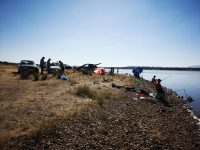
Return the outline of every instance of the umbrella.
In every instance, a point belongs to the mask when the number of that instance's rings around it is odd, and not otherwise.
[[[135,77],[139,77],[139,74],[143,72],[143,69],[140,67],[136,67],[135,69],[134,67],[132,71]]]
[[[99,74],[105,74],[106,72],[107,71],[103,68],[101,68],[97,67],[99,68],[95,68],[94,73]]]

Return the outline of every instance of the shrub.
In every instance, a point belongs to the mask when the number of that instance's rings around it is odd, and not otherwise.
[[[88,86],[85,85],[85,86],[78,87],[78,88],[75,94],[78,96],[83,97],[87,97],[93,99],[95,99],[96,92],[91,90]]]
[[[88,70],[84,70],[83,72],[82,70],[82,74],[87,75],[91,75],[92,77],[92,71]]]
[[[69,82],[71,86],[76,85],[74,84],[79,84],[79,82],[77,82],[77,81],[73,79],[69,79]]]
[[[96,101],[97,104],[101,106],[103,105],[105,99],[106,100],[112,98],[114,95],[109,91],[104,91],[98,92],[93,90],[89,87],[85,85],[84,86],[78,87],[78,88],[75,94],[80,97],[87,98],[85,97],[93,99],[95,101]]]
[[[104,97],[103,97],[99,95],[98,96],[96,99],[96,101],[98,105],[102,106],[104,102]]]
[[[104,77],[102,82],[112,82],[113,80],[113,78],[108,78]]]

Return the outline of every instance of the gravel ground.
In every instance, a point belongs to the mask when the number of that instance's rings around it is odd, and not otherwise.
[[[185,149],[198,150],[200,147],[200,135],[199,128],[196,123],[188,113],[182,106],[177,104],[169,107],[164,106],[163,104],[154,100],[136,100],[131,94],[127,94],[117,99],[111,99],[106,101],[100,106],[96,104],[90,104],[87,109],[78,114],[75,114],[71,117],[65,119],[59,120],[48,126],[45,129],[38,132],[31,136],[22,136],[17,138],[11,139],[9,145],[4,149],[79,149],[153,149]]]

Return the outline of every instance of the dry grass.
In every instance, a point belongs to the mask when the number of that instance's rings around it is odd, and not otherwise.
[[[103,77],[103,81],[101,82],[113,82],[114,81],[112,77]]]
[[[5,64],[0,64],[0,69],[17,69],[17,65]]]
[[[73,86],[77,84],[79,84],[79,83],[76,79],[70,78],[69,81],[70,85]]]
[[[4,73],[8,70],[6,69],[0,69],[1,74],[2,73]]]
[[[48,78],[48,74],[46,73],[42,75],[41,76],[41,80],[47,80]]]
[[[120,93],[120,90],[112,89],[109,81],[120,82],[120,79],[109,76],[102,76],[94,74],[92,76],[84,75],[80,72],[75,72],[69,71],[65,73],[69,79],[68,81],[62,81],[58,80],[53,76],[47,80],[34,82],[28,79],[26,80],[20,80],[17,76],[12,74],[12,72],[16,72],[18,69],[11,69],[1,68],[2,73],[0,80],[0,107],[1,111],[0,116],[0,142],[5,141],[2,139],[7,139],[11,137],[17,137],[21,135],[26,135],[33,134],[38,131],[41,132],[46,129],[50,123],[58,118],[65,118],[77,113],[81,112],[82,108],[87,107],[89,103],[96,104],[102,106],[107,99],[118,97]],[[102,82],[104,77],[108,82]],[[91,101],[86,98],[93,99]],[[94,80],[97,84],[94,84]]]
[[[85,85],[83,86],[78,87],[78,88],[75,94],[80,97],[86,98],[87,97],[88,98],[95,99],[96,95],[96,92],[91,90],[89,87],[90,86]]]
[[[80,97],[85,98],[89,98],[96,101],[98,103],[96,104],[103,105],[104,101],[110,99],[119,97],[119,95],[123,95],[124,94],[120,92],[122,91],[114,91],[116,92],[112,91],[112,92],[107,90],[107,89],[102,90],[98,89],[95,90],[86,85],[82,86],[79,86],[76,91],[75,94]]]

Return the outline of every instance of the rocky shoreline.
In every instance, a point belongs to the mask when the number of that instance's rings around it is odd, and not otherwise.
[[[117,100],[108,100],[103,106],[91,105],[85,110],[79,114],[69,118],[58,120],[50,127],[42,133],[37,133],[32,136],[23,136],[16,139],[12,139],[8,149],[81,149],[194,149],[192,150],[199,149],[200,144],[199,137],[199,127],[186,110],[180,107],[166,108],[159,104],[155,104],[133,100],[132,97],[124,97]]]

